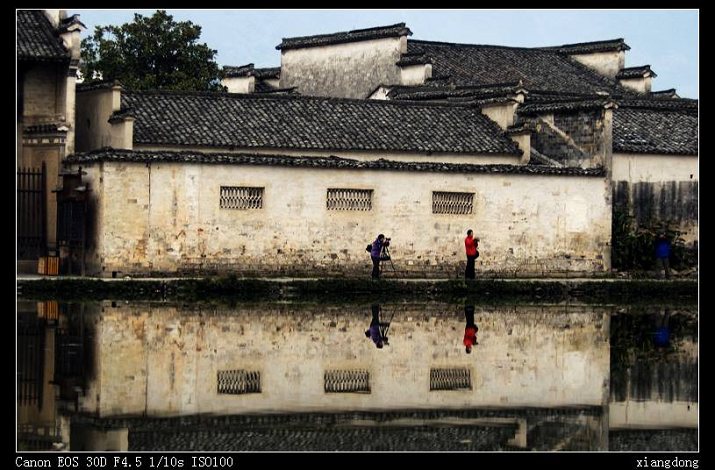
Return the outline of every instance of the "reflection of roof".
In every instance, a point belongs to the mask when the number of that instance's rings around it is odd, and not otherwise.
[[[63,45],[61,40],[56,36],[55,31],[49,20],[41,10],[17,10],[17,56],[19,60],[58,61],[69,61],[70,55]]]
[[[528,90],[546,90],[576,93],[594,93],[600,91],[629,95],[634,93],[619,85],[616,81],[608,78],[586,67],[572,59],[562,51],[564,46],[557,48],[523,48],[483,45],[458,44],[413,40],[408,40],[408,52],[413,54],[422,53],[433,61],[433,77],[446,77],[447,82],[460,85],[501,83],[521,80]],[[594,43],[587,43],[595,47]]]
[[[265,166],[276,166],[370,170],[461,173],[569,175],[576,176],[604,176],[603,168],[582,169],[577,167],[546,167],[523,165],[497,164],[464,164],[433,162],[405,162],[380,159],[369,161],[363,161],[337,157],[295,156],[237,153],[206,153],[187,151],[182,152],[170,151],[150,151],[124,150],[107,148],[85,153],[78,153],[67,157],[64,162],[68,164],[80,163],[85,164],[105,161],[150,163],[155,162],[171,162],[205,164],[219,164]]]
[[[126,92],[122,93],[122,106],[135,108],[134,142],[140,144],[200,146],[210,147],[273,148],[434,152],[481,154],[522,154],[516,144],[510,140],[498,126],[473,107],[392,101],[360,100],[269,94],[242,94],[183,92]]]
[[[284,50],[344,43],[361,41],[391,37],[396,37],[413,34],[406,26],[404,22],[392,25],[384,26],[318,35],[287,38],[283,38],[282,43],[275,48]]]
[[[639,451],[698,451],[698,429],[675,429],[648,429],[626,430],[613,430],[609,432],[609,451],[624,451],[628,452]]]
[[[539,408],[440,410],[399,410],[384,412],[303,413],[259,415],[189,416],[170,418],[105,418],[73,417],[73,422],[82,421],[106,428],[128,427],[129,431],[129,451],[152,450],[246,450],[250,451],[273,450],[341,451],[438,450],[470,451],[481,450],[510,450],[508,442],[517,432],[517,419],[525,417],[535,438],[529,446],[545,447],[554,436],[538,430],[554,426],[565,426],[573,433],[582,435],[589,432],[582,423],[585,417],[599,417],[602,412],[601,407]],[[597,450],[592,440],[584,450]],[[563,435],[558,435],[561,441],[565,440]]]

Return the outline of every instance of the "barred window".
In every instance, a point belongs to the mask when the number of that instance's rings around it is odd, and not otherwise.
[[[220,209],[238,209],[242,210],[255,209],[262,209],[264,187],[237,187],[221,186],[220,191]]]
[[[324,376],[324,389],[326,393],[370,393],[369,374],[368,370],[326,370]]]
[[[436,191],[432,193],[432,212],[436,214],[472,214],[473,210],[473,205],[474,193],[448,192],[438,192]]]
[[[367,211],[371,210],[372,195],[373,190],[348,189],[344,188],[328,188],[326,202],[328,210],[363,211]]]
[[[240,370],[234,370],[218,371],[217,376],[217,394],[236,394],[261,393],[261,380],[259,371],[251,371],[239,369]]]
[[[430,371],[430,390],[470,390],[472,389],[470,369],[465,368],[432,368]]]

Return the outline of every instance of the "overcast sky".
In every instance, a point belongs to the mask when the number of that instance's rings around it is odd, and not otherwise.
[[[176,21],[189,20],[202,27],[201,40],[217,51],[217,62],[221,65],[240,65],[252,62],[258,67],[280,66],[280,52],[275,49],[284,37],[314,35],[405,22],[414,34],[410,38],[438,41],[523,47],[537,47],[618,38],[623,38],[631,48],[626,54],[626,67],[649,64],[658,75],[653,82],[653,90],[676,88],[680,96],[698,98],[698,59],[699,19],[697,10],[389,10],[170,10]],[[88,28],[83,37],[90,35],[97,25],[122,24],[133,20],[133,14],[151,15],[154,10],[68,10],[69,14],[79,13],[81,20]]]

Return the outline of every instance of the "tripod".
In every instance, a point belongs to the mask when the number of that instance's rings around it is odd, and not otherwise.
[[[381,322],[379,323],[380,331],[381,336],[385,345],[389,345],[388,331],[389,331],[392,320],[394,317],[395,310],[394,309],[390,318],[387,322]]]
[[[389,261],[392,269],[392,272],[396,274],[396,270],[392,261],[389,250],[388,246],[384,245],[381,247],[380,262]]]

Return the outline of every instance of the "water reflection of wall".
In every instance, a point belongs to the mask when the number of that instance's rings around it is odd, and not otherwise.
[[[231,413],[430,408],[605,405],[609,375],[608,311],[592,307],[477,307],[475,319],[479,327],[479,344],[470,355],[465,354],[463,343],[465,320],[463,308],[438,304],[383,306],[383,319],[395,313],[390,329],[390,345],[379,350],[364,334],[370,321],[370,306],[300,306],[279,305],[239,306],[233,309],[120,303],[103,302],[97,309],[94,353],[96,374],[80,403],[82,410],[102,416],[137,414],[156,416],[207,413]],[[326,393],[324,379],[326,371],[368,371],[369,393]],[[217,378],[221,371],[260,372],[260,393],[218,394]],[[472,389],[430,391],[430,370],[435,369],[467,369]]]

